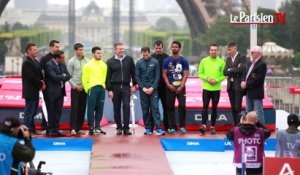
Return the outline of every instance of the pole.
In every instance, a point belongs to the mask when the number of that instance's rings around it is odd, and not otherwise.
[[[257,24],[250,24],[250,49],[257,45]],[[250,0],[250,15],[251,17],[255,15],[256,17],[257,13],[257,0]]]

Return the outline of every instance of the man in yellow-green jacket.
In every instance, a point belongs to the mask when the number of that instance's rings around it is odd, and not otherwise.
[[[219,101],[221,88],[221,83],[224,79],[223,71],[225,66],[225,63],[223,59],[218,56],[218,45],[214,44],[211,44],[209,48],[209,54],[211,55],[204,58],[200,61],[198,72],[198,76],[202,81],[203,92],[202,93],[203,106],[202,115],[202,125],[200,129],[201,134],[205,134],[206,129],[206,125],[208,117],[208,112],[209,104],[210,100],[212,100],[212,104],[211,125],[211,133],[212,135],[216,134],[215,128],[216,120],[218,115],[217,113],[217,109]]]
[[[83,66],[82,73],[82,82],[85,92],[86,90],[87,96],[87,115],[89,130],[89,135],[100,134],[105,134],[107,133],[100,129],[100,122],[102,118],[104,106],[105,94],[105,85],[107,70],[107,65],[101,59],[102,54],[101,52],[101,48],[96,46],[92,48],[92,51],[93,59]]]

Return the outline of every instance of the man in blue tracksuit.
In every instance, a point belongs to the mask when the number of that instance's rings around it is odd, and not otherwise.
[[[138,61],[135,68],[135,74],[136,80],[139,86],[140,93],[140,97],[141,105],[143,113],[143,117],[145,126],[145,135],[149,135],[152,134],[153,120],[157,130],[157,135],[164,135],[165,133],[161,128],[161,122],[158,104],[159,99],[158,94],[157,88],[159,83],[160,77],[160,65],[158,61],[150,56],[150,47],[144,47],[141,49],[141,53],[144,57]],[[152,115],[148,115],[152,113]]]

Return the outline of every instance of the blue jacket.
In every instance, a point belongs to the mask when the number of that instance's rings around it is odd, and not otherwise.
[[[140,88],[141,89],[145,88],[143,87],[149,88],[151,87],[155,89],[158,87],[160,78],[160,67],[159,62],[155,59],[151,57],[150,58],[149,60],[141,59],[136,63],[135,74],[136,80]]]

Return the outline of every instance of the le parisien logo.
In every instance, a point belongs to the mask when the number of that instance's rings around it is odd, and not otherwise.
[[[244,12],[238,12],[240,13],[236,15],[230,14],[230,23],[233,24],[284,24],[285,22],[286,13],[276,12],[272,15],[266,15],[262,13],[254,13],[253,15],[249,15]]]

